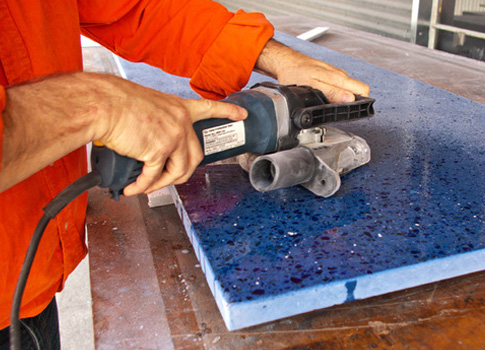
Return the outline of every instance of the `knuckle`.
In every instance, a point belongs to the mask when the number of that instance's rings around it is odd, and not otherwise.
[[[191,158],[190,163],[188,166],[188,172],[192,173],[202,161],[204,158],[204,154],[203,156],[202,152],[197,152],[197,153],[192,155]]]
[[[343,69],[339,68],[338,70],[340,74],[341,75],[346,77],[348,76],[347,72]]]
[[[325,94],[330,100],[334,100],[338,97],[339,93],[339,90],[336,88],[330,87],[325,93]]]
[[[184,105],[180,104],[180,105],[173,106],[172,111],[172,112],[178,121],[180,121],[183,123],[190,121],[190,115],[189,111]]]
[[[174,184],[181,184],[187,182],[191,177],[193,172],[186,172],[185,174],[177,178],[174,182]]]
[[[173,138],[174,138],[176,142],[183,142],[185,138],[185,131],[183,127],[179,126],[174,128],[171,130],[171,134]]]
[[[207,99],[201,101],[202,103],[202,110],[204,111],[203,115],[207,115],[209,116],[228,108],[235,106],[230,104],[222,103],[215,101]]]
[[[202,99],[201,102],[202,106],[207,110],[211,109],[215,107],[215,101],[214,101],[207,99]]]

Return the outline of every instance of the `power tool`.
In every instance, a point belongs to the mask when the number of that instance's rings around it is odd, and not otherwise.
[[[355,102],[343,104],[331,104],[323,93],[310,87],[293,85],[287,86],[267,82],[257,84],[250,89],[231,95],[223,101],[244,107],[248,112],[248,117],[243,121],[234,122],[227,119],[209,119],[196,122],[193,126],[205,156],[200,164],[207,164],[239,155],[240,165],[249,172],[250,181],[257,190],[262,191],[301,184],[318,196],[331,196],[340,186],[340,175],[370,161],[370,149],[364,140],[347,132],[326,126],[327,123],[354,120],[373,116],[374,99],[357,96]],[[114,199],[118,199],[126,186],[135,181],[142,171],[143,163],[131,158],[123,156],[99,144],[94,143],[91,156],[92,171],[65,188],[43,209],[44,213],[33,234],[19,277],[13,299],[10,320],[10,346],[11,350],[20,349],[20,331],[19,312],[24,288],[42,235],[49,221],[74,199],[88,189],[97,185],[109,189]]]
[[[241,166],[249,172],[250,181],[255,189],[264,191],[301,184],[317,195],[327,197],[333,194],[340,185],[340,175],[370,161],[370,148],[364,140],[352,134],[331,127],[323,126],[328,123],[354,120],[374,116],[373,104],[375,99],[357,96],[354,102],[342,104],[331,104],[322,92],[308,86],[280,85],[268,82],[255,84],[251,89],[232,94],[223,101],[244,107],[248,112],[248,117],[243,121],[234,122],[227,119],[212,118],[195,122],[193,126],[201,145],[204,155],[201,165],[215,162],[236,156],[245,155],[239,159]],[[92,152],[92,167],[102,175],[101,187],[108,187],[113,197],[117,200],[125,187],[136,179],[141,172],[143,164],[136,160],[121,156],[107,148],[94,145]]]

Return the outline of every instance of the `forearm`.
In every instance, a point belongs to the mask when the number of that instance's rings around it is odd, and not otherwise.
[[[7,99],[6,107],[2,114],[5,127],[3,137],[3,149],[1,161],[2,165],[0,173],[0,192],[23,180],[56,160],[100,136],[103,131],[103,124],[98,116],[104,112],[100,109],[107,108],[102,101],[102,84],[96,84],[96,75],[88,73],[74,73],[50,77],[40,81],[28,83],[6,89]]]
[[[114,76],[92,73],[72,73],[49,78],[41,81],[7,89],[7,106],[2,115],[4,122],[2,165],[0,172],[0,191],[7,189],[63,156],[93,140],[98,140],[118,153],[144,162],[143,170],[136,182],[125,188],[125,194],[136,194],[148,190],[154,190],[171,184],[185,182],[190,176],[202,159],[201,147],[192,126],[195,121],[208,118],[228,118],[234,120],[244,119],[248,113],[242,108],[231,104],[205,100],[186,100],[176,96],[162,93]]]
[[[278,77],[288,64],[299,64],[293,60],[300,55],[303,55],[295,51],[273,39],[270,39],[266,44],[257,60],[254,71],[271,77],[278,80]]]

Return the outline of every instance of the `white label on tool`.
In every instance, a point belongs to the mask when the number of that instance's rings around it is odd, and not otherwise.
[[[243,120],[206,129],[202,131],[204,144],[205,156],[206,156],[241,146],[245,144],[245,129]]]

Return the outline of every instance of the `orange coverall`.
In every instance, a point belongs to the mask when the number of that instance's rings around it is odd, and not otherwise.
[[[0,0],[0,114],[7,105],[5,89],[16,84],[62,72],[82,71],[81,33],[131,61],[141,61],[158,67],[172,74],[191,78],[190,86],[204,98],[219,99],[244,87],[263,47],[273,35],[273,26],[260,14],[243,12],[231,13],[219,4],[209,0],[41,0]],[[0,329],[8,326],[11,301],[22,262],[33,231],[42,214],[42,209],[56,194],[73,181],[86,173],[86,152],[83,148],[73,152],[13,187],[0,194]],[[84,225],[87,196],[83,195],[68,206],[48,225],[41,242],[27,285],[22,304],[21,317],[31,317],[40,313],[63,286],[66,279],[87,253],[85,242]],[[0,115],[0,157],[2,151],[4,124]]]

